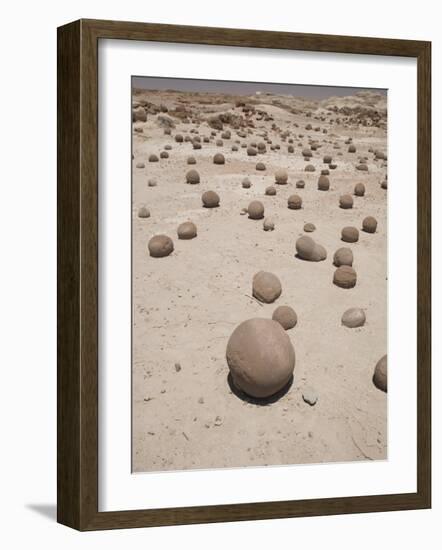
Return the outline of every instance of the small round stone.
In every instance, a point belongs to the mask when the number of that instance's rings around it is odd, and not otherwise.
[[[306,165],[304,170],[307,172],[312,172],[316,171],[316,169],[314,165],[310,164],[309,164],[307,165]]]
[[[145,163],[143,162],[139,162],[137,163],[136,164],[136,168],[141,169],[145,168]]]
[[[275,224],[272,218],[265,218],[263,222],[263,227],[264,231],[273,231],[275,227]]]
[[[272,273],[263,271],[260,271],[254,275],[252,285],[252,292],[254,297],[260,301],[266,303],[272,303],[281,295],[282,289],[281,283],[278,277]]]
[[[225,164],[225,158],[223,154],[219,153],[218,153],[214,155],[213,159],[213,163],[218,165],[222,165]]]
[[[341,237],[342,241],[352,243],[357,242],[359,239],[359,232],[357,228],[352,226],[347,226],[342,229],[341,233]]]
[[[272,319],[280,323],[284,330],[288,330],[296,326],[297,322],[297,315],[293,308],[289,306],[283,305],[276,308],[272,315]]]
[[[147,208],[146,206],[141,206],[138,211],[138,217],[141,218],[149,218],[150,216],[150,212]]]
[[[270,196],[275,196],[276,194],[276,188],[273,186],[268,186],[265,191],[265,195]]]
[[[344,265],[336,269],[333,279],[333,283],[341,288],[347,289],[352,288],[356,285],[357,277],[356,271],[352,267]]]
[[[288,175],[287,171],[283,169],[280,169],[275,172],[275,183],[280,184],[278,185],[283,185],[287,184],[288,179]]]
[[[251,182],[249,178],[247,177],[245,177],[242,181],[242,187],[246,189],[249,189],[251,186]]]
[[[387,375],[388,371],[387,366],[387,355],[384,355],[378,362],[375,368],[373,378],[373,382],[376,387],[382,391],[387,392]]]
[[[220,202],[220,198],[218,194],[215,192],[211,190],[207,191],[202,194],[202,200],[203,206],[207,208],[211,208],[218,207]]]
[[[158,162],[159,160],[157,155],[153,154],[151,154],[148,158],[149,162]]]
[[[193,170],[188,171],[186,175],[186,182],[189,184],[199,184],[200,182],[200,178],[199,174],[196,170],[192,169]]]
[[[354,195],[357,196],[361,197],[365,195],[365,185],[362,183],[357,183],[355,186],[354,191]]]
[[[354,328],[361,327],[365,324],[366,318],[365,312],[359,308],[351,308],[346,310],[342,316],[341,321],[343,325],[349,328]]]
[[[192,222],[190,221],[186,221],[188,222],[184,222],[178,226],[177,230],[177,234],[179,239],[187,240],[195,238],[197,235],[197,229],[196,225]]]
[[[316,230],[316,226],[312,223],[306,223],[303,228],[304,232],[314,232]]]
[[[256,170],[259,171],[265,171],[266,169],[266,167],[264,163],[260,162],[259,161],[256,165]]]
[[[171,238],[165,235],[160,234],[154,236],[149,240],[148,247],[149,252],[150,256],[158,258],[167,256],[173,252],[174,248],[173,242]]]
[[[303,180],[298,180],[296,183],[296,188],[300,188],[301,189],[305,188],[305,181]]]
[[[288,208],[291,209],[301,209],[302,205],[302,199],[299,195],[293,194],[288,199]]]
[[[324,175],[321,175],[318,179],[318,190],[324,191],[328,191],[330,187],[330,182],[328,177]]]
[[[247,155],[250,156],[255,156],[257,155],[257,151],[256,149],[252,147],[248,147],[247,150]]]
[[[254,219],[256,220],[261,219],[264,217],[264,205],[259,201],[254,200],[250,203],[247,210],[249,218]]]
[[[369,233],[375,233],[377,228],[377,221],[374,217],[370,216],[368,216],[363,220],[362,224],[362,228],[364,232]]]
[[[270,319],[254,318],[245,321],[235,328],[227,344],[226,357],[233,383],[238,389],[255,398],[264,398],[269,397],[285,387],[292,377],[295,365],[295,353],[292,343],[280,324]]]
[[[327,255],[325,248],[321,245],[317,244],[311,237],[307,236],[302,236],[296,240],[296,246],[297,256],[303,260],[317,262],[322,261],[326,259]]]
[[[195,157],[191,156],[190,155],[187,159],[187,163],[188,165],[192,165],[196,164],[196,160]]]
[[[345,209],[351,209],[353,206],[353,199],[351,195],[347,194],[343,195],[342,195],[339,200],[339,204],[340,208]]]
[[[340,267],[341,266],[346,265],[351,267],[353,263],[353,253],[351,249],[347,247],[342,247],[337,250],[334,255],[333,262],[336,267]]]
[[[161,151],[160,156],[160,158],[165,159],[169,158],[169,153],[166,151]]]

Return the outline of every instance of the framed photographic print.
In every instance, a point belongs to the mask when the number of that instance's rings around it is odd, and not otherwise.
[[[80,20],[58,28],[58,521],[79,530],[91,530],[427,508],[431,506],[430,329],[430,170],[431,148],[430,42],[87,20]]]

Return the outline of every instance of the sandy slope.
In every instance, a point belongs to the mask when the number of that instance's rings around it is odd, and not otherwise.
[[[377,128],[334,125],[269,105],[269,97],[259,106],[274,117],[274,121],[256,121],[256,131],[242,142],[261,141],[257,136],[264,127],[281,149],[249,158],[243,148],[231,153],[231,146],[238,137],[234,132],[221,149],[212,142],[195,151],[190,143],[176,144],[173,139],[175,132],[186,134],[195,125],[178,123],[171,136],[166,136],[156,122],[156,115],[148,115],[147,122],[134,124],[143,128],[143,134],[134,133],[133,223],[133,470],[142,471],[381,459],[387,458],[387,396],[372,385],[373,367],[387,349],[387,222],[386,193],[379,184],[386,174],[385,162],[374,161],[368,147],[386,149],[386,130]],[[277,401],[264,407],[239,399],[227,384],[226,343],[235,326],[249,317],[271,317],[273,310],[284,303],[293,306],[298,316],[298,325],[288,333],[297,352],[293,386]],[[352,247],[358,279],[356,288],[345,291],[332,284],[334,251],[341,246]],[[262,305],[250,298],[252,277],[260,269],[274,272],[282,281],[283,293],[274,304]],[[328,260],[316,264],[295,259],[295,243],[306,222],[313,222],[318,229],[311,235],[328,250]],[[295,154],[287,154],[287,145],[270,129],[273,122],[293,135],[305,134],[301,142],[306,147],[309,135],[323,144],[313,155],[314,173],[304,173],[305,162],[295,139]],[[341,228],[346,225],[360,227],[363,217],[373,214],[379,222],[377,234],[360,233],[360,242],[348,245],[339,240]],[[170,257],[158,259],[149,257],[146,246],[151,236],[163,232],[174,238],[175,250]],[[266,215],[275,218],[275,232],[263,232],[262,221],[253,221],[239,213],[255,197],[264,202]],[[351,330],[341,326],[341,314],[349,307],[364,307],[368,319],[365,327]],[[339,167],[330,174],[331,191],[319,192],[316,185],[325,153],[331,153]],[[367,186],[366,197],[356,198],[353,210],[343,210],[338,207],[339,196],[361,181]],[[274,171],[285,167],[289,173],[289,185],[277,186],[276,197],[264,196],[264,188],[274,182]],[[176,231],[179,223],[189,219],[198,225],[198,237],[190,241],[177,240]],[[221,196],[221,206],[216,209],[202,209],[200,194],[211,188]],[[147,101],[172,105],[178,96],[162,93],[145,94]],[[313,408],[302,400],[302,388],[313,385],[319,397]],[[287,197],[294,192],[303,197],[303,210],[295,211],[287,209]],[[189,168],[196,168],[201,176],[201,185],[185,185],[184,175]],[[158,154],[167,143],[171,144],[170,158],[149,164],[148,154]],[[368,156],[369,173],[355,171],[358,156]],[[227,164],[219,167],[211,162],[215,152],[224,152]],[[343,140],[352,135],[358,153],[349,154]],[[136,212],[143,203],[150,209],[151,218],[139,219]],[[328,135],[303,129],[308,123],[328,129]],[[246,174],[253,180],[251,189],[243,189],[240,182]],[[198,165],[190,167],[185,162],[189,155],[195,156]],[[266,163],[266,172],[255,171],[257,160]],[[199,135],[210,135],[210,128],[202,122]],[[305,189],[295,190],[295,182],[302,178],[306,183]],[[157,177],[158,187],[147,187],[147,179]],[[214,111],[233,107],[229,105],[213,106]],[[145,162],[145,169],[134,168],[139,161]],[[342,148],[332,149],[336,141]]]

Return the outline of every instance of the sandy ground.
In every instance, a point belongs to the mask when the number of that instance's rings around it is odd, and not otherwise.
[[[315,121],[272,105],[260,105],[283,130],[290,129],[296,152],[288,155],[287,146],[271,129],[272,121],[255,121],[255,132],[240,142],[261,141],[258,135],[265,127],[274,143],[281,143],[281,149],[249,158],[244,148],[231,152],[236,133],[220,147],[203,143],[201,150],[193,150],[191,143],[175,144],[174,133],[187,134],[194,125],[178,123],[170,137],[156,123],[156,115],[148,115],[147,122],[134,124],[144,131],[133,135],[133,470],[137,472],[383,459],[387,458],[387,396],[372,384],[374,365],[387,351],[387,194],[379,185],[387,173],[384,161],[374,162],[369,147],[386,151],[386,129],[339,125]],[[278,401],[263,406],[238,398],[227,382],[226,344],[236,325],[251,317],[270,317],[277,306],[285,304],[292,306],[298,314],[298,325],[288,332],[297,354],[293,385]],[[332,284],[334,251],[344,245],[353,249],[358,280],[356,287],[347,291]],[[274,304],[262,305],[252,298],[252,276],[261,269],[275,273],[282,282],[283,293]],[[316,264],[295,258],[295,243],[306,221],[315,223],[317,230],[310,235],[327,249],[327,260]],[[376,234],[360,233],[360,241],[352,245],[340,241],[341,228],[349,224],[361,228],[362,219],[370,214],[379,221]],[[151,258],[146,247],[150,237],[163,232],[173,238],[175,250],[168,258]],[[261,221],[254,221],[239,213],[254,198],[264,202],[266,216],[274,217],[275,231],[264,232]],[[364,308],[368,319],[364,327],[351,330],[341,325],[341,314],[350,307]],[[325,193],[316,189],[324,154],[330,154],[339,167],[330,173],[331,190]],[[351,192],[359,180],[366,185],[366,197],[355,197],[354,209],[344,210],[338,207],[339,195]],[[323,144],[310,159],[317,172],[307,174],[298,141],[307,146],[309,136]],[[275,197],[264,196],[265,187],[274,184],[274,171],[280,167],[289,170],[289,185],[279,186]],[[177,240],[176,231],[178,224],[190,219],[198,226],[198,238],[189,241]],[[207,210],[201,206],[201,194],[208,189],[215,190],[221,197],[221,207]],[[303,402],[302,389],[311,385],[319,397],[315,406]],[[166,144],[172,145],[169,159],[148,163],[149,153],[159,154]],[[287,197],[295,192],[303,198],[302,210],[288,210]],[[201,177],[200,185],[185,185],[185,173],[191,168],[197,169]],[[145,99],[158,104],[174,98],[160,93],[145,93]],[[369,172],[355,171],[358,156],[368,156]],[[303,129],[308,122],[328,129],[328,135]],[[358,153],[349,154],[343,140],[351,135]],[[211,158],[220,151],[226,156],[226,165],[214,165]],[[137,218],[138,207],[145,204],[152,215],[147,219]],[[243,189],[240,182],[246,174],[252,181],[251,189]],[[200,135],[210,135],[211,129],[203,122],[199,128]],[[267,164],[265,173],[254,170],[258,160]],[[185,164],[188,155],[196,157],[196,167]],[[305,189],[294,189],[298,178],[306,182]],[[148,187],[147,180],[153,177],[159,181],[157,187]],[[233,106],[229,104],[213,107],[223,112]],[[136,162],[146,162],[143,169],[135,168]],[[333,150],[335,141],[342,148]]]

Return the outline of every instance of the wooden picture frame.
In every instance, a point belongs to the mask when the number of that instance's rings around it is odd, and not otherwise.
[[[91,530],[294,517],[429,508],[431,504],[431,402],[430,359],[431,331],[431,259],[431,203],[431,46],[430,42],[342,36],[322,35],[93,20],[80,20],[58,28],[58,388],[58,506],[58,522],[79,530]],[[132,40],[293,50],[412,57],[417,59],[418,81],[418,144],[418,194],[416,198],[418,217],[417,264],[418,268],[417,401],[417,493],[412,493],[223,505],[107,512],[98,512],[98,181],[97,157],[98,147],[98,43],[100,39]]]

